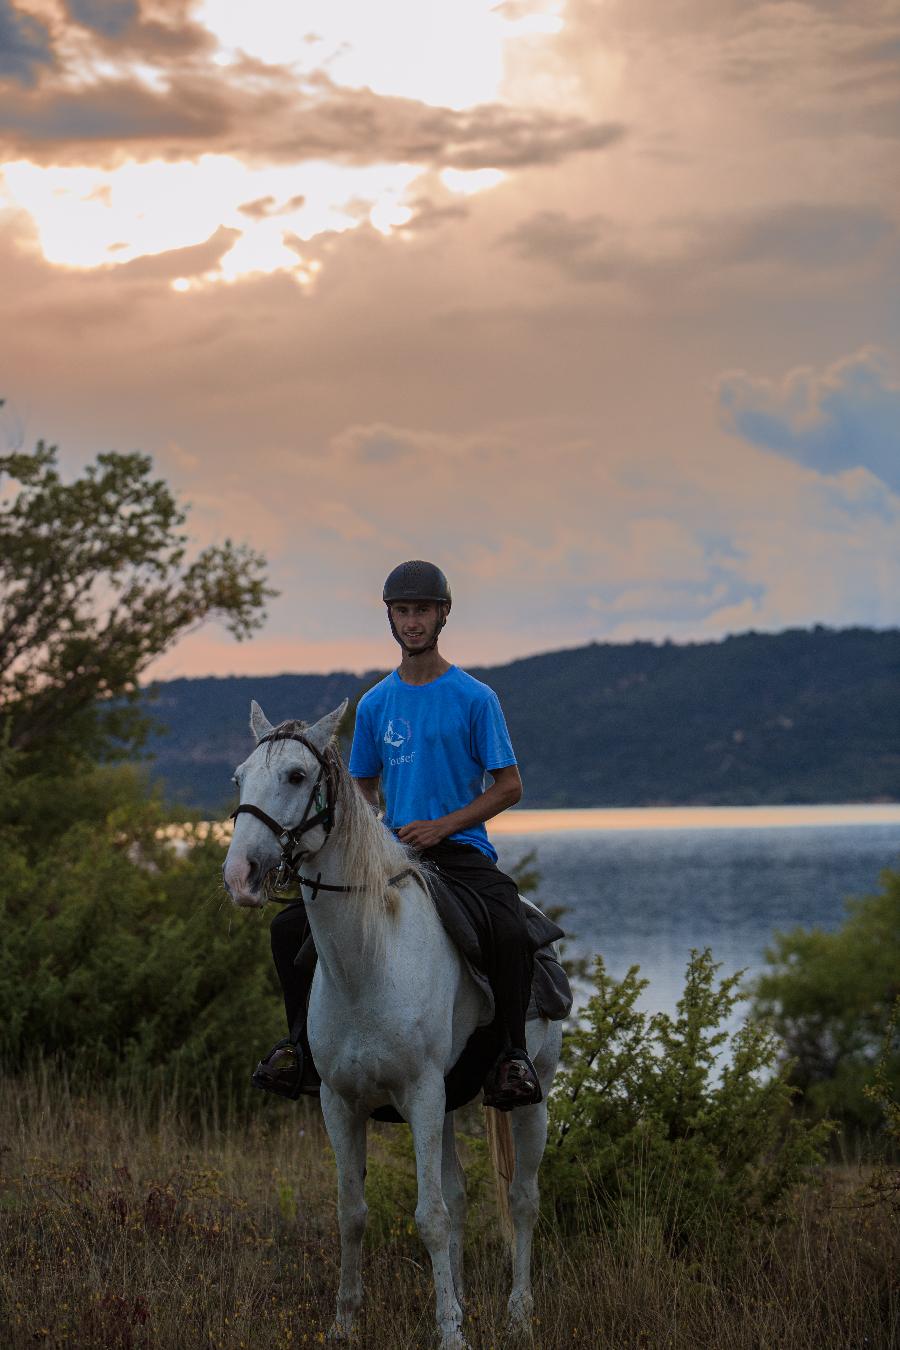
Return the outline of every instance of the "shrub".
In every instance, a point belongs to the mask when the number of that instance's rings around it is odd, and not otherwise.
[[[782,1212],[792,1188],[820,1158],[831,1127],[827,1122],[811,1125],[796,1118],[790,1108],[792,1093],[783,1068],[775,1071],[781,1045],[765,1025],[745,1020],[734,1032],[727,1029],[738,999],[739,974],[716,982],[717,968],[708,950],[691,954],[676,1015],[648,1014],[636,1005],[647,983],[633,966],[621,982],[613,979],[598,956],[594,974],[595,990],[576,1028],[565,1038],[563,1063],[550,1104],[550,1133],[543,1174],[544,1195],[562,1223],[602,1222],[612,1216],[639,1216],[676,1244],[754,1217],[773,1217]]]
[[[882,1045],[893,1002],[900,994],[900,872],[883,871],[881,893],[847,902],[848,918],[836,932],[798,929],[778,935],[766,957],[771,969],[758,978],[755,988],[755,1005],[758,1012],[769,1019],[785,1046],[784,1056],[791,1061],[788,1079],[800,1092],[799,1103],[812,1117],[833,1116],[850,1127],[881,1128],[878,1106],[865,1090],[881,1057],[883,1078],[895,1093],[900,1089],[900,1051],[895,1046],[882,1058]]]
[[[4,879],[0,907],[4,936],[0,961],[0,1054],[7,1069],[19,1072],[36,1052],[64,1057],[75,1069],[113,1082],[133,1079],[171,1088],[178,1082],[185,1101],[220,1094],[243,1097],[254,1056],[279,1034],[283,1018],[281,997],[269,955],[268,926],[258,916],[233,913],[219,881],[225,849],[210,839],[198,839],[179,856],[156,836],[163,812],[133,769],[103,767],[83,776],[76,785],[56,780],[24,780],[27,809],[17,814],[11,798],[4,802],[7,825],[0,827],[0,866]]]
[[[900,1050],[900,996],[894,1004],[873,1081],[865,1087],[866,1097],[874,1103],[883,1115],[885,1142],[885,1157],[881,1159],[867,1185],[869,1203],[886,1205],[896,1217],[900,1217],[900,1107],[898,1097],[895,1076],[890,1073],[891,1066],[895,1064]]]

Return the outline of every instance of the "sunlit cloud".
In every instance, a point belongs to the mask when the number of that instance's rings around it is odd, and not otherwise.
[[[43,257],[56,267],[99,269],[197,246],[224,231],[236,234],[230,248],[203,276],[177,275],[174,290],[281,271],[306,285],[316,271],[296,247],[320,235],[345,233],[366,224],[382,235],[430,227],[455,211],[411,184],[428,174],[453,196],[468,197],[498,186],[512,173],[613,144],[623,128],[503,100],[509,52],[523,38],[521,50],[561,31],[562,0],[386,0],[378,6],[359,0],[257,0],[252,6],[229,0],[198,0],[170,13],[164,5],[125,0],[109,5],[42,0],[41,17],[21,33],[47,45],[27,48],[20,71],[28,93],[0,109],[8,166],[0,185],[10,204],[29,212]]]
[[[387,235],[391,233],[393,229],[407,224],[412,217],[412,210],[397,200],[386,197],[374,205],[369,214],[369,219],[372,225],[381,233]]]
[[[311,161],[299,165],[252,168],[229,156],[206,155],[195,161],[128,164],[114,171],[61,167],[43,168],[21,160],[5,166],[7,199],[27,210],[36,222],[45,259],[63,266],[90,268],[183,248],[203,242],[222,226],[240,231],[240,238],[221,262],[221,277],[227,281],[243,274],[302,269],[302,259],[285,241],[285,235],[306,242],[323,233],[338,233],[355,228],[366,218],[383,234],[409,220],[410,211],[401,200],[422,167],[404,164],[353,166]],[[273,209],[256,220],[240,207],[268,198]]]
[[[356,88],[368,87],[377,93],[403,96],[435,105],[459,109],[496,98],[503,75],[504,43],[517,33],[554,32],[551,15],[531,15],[507,22],[494,0],[381,0],[308,0],[301,6],[290,0],[256,0],[252,5],[228,0],[203,0],[196,15],[221,43],[220,61],[240,51],[267,62],[287,64],[302,74],[325,68],[336,83]]]
[[[503,182],[507,176],[502,170],[487,168],[475,170],[462,170],[447,168],[440,172],[440,179],[450,191],[464,195],[473,195],[496,186]]]

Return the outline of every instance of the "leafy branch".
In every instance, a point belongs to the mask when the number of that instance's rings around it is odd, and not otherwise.
[[[74,482],[64,482],[57,468],[57,449],[40,442],[32,453],[17,452],[0,456],[0,709],[10,748],[29,752],[92,735],[102,742],[128,732],[121,701],[135,700],[140,677],[159,655],[210,619],[219,619],[237,640],[245,639],[263,624],[265,601],[276,593],[266,585],[265,560],[254,549],[228,541],[202,550],[189,562],[189,536],[182,528],[187,517],[164,480],[152,478],[152,460],[143,454],[102,453]]]

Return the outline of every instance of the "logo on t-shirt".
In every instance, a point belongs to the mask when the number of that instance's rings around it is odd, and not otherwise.
[[[412,730],[409,722],[404,718],[389,719],[383,739],[385,743],[396,749],[409,744],[412,739]]]
[[[383,739],[384,743],[400,753],[388,756],[389,762],[393,767],[402,764],[409,764],[413,762],[415,751],[410,751],[409,747],[412,740],[412,729],[410,723],[404,718],[398,717],[389,720]]]

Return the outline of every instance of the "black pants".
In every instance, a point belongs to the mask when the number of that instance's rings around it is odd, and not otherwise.
[[[506,1047],[524,1048],[526,1019],[532,981],[533,957],[522,907],[514,881],[475,846],[445,842],[421,853],[422,860],[433,864],[451,878],[456,878],[478,893],[489,913],[493,929],[492,962],[488,974],[495,997],[499,1026]],[[288,904],[271,922],[271,941],[274,961],[284,995],[286,1016],[291,1036],[305,1041],[305,1009],[315,967],[316,956],[303,901]]]
[[[270,928],[272,954],[283,993],[289,1033],[296,1038],[305,1025],[306,1005],[317,959],[304,904],[298,901],[286,905],[273,919]]]

